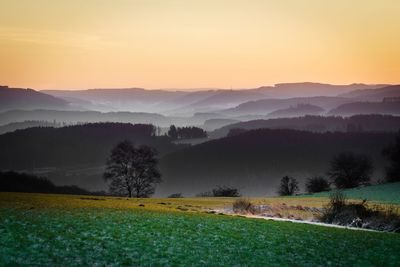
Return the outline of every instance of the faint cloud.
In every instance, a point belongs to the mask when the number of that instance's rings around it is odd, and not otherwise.
[[[121,44],[114,41],[108,40],[103,36],[99,35],[87,34],[83,33],[60,31],[38,30],[19,28],[0,28],[0,41],[4,41],[19,42],[36,44],[41,45],[60,46],[80,48],[87,49],[101,49],[106,48],[112,46],[118,46]]]

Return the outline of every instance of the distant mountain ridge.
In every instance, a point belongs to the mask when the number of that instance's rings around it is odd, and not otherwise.
[[[374,89],[383,87],[389,85],[385,84],[374,84],[370,85],[361,83],[355,83],[347,85],[335,85],[323,83],[307,82],[300,82],[298,83],[279,83],[272,86],[261,87],[257,90],[262,91],[270,97],[279,98],[305,97],[316,96],[336,96],[350,91],[357,90]]]
[[[319,83],[305,82],[303,83],[285,83],[255,88],[231,90],[225,89],[214,89],[202,91],[194,91],[176,90],[172,91],[160,89],[152,90],[148,90],[141,88],[111,89],[93,89],[73,91],[74,90],[43,90],[45,93],[72,101],[75,99],[75,104],[85,106],[80,100],[92,102],[90,108],[101,111],[132,111],[159,112],[170,115],[179,115],[192,114],[196,112],[208,112],[221,109],[232,108],[244,102],[253,101],[270,98],[286,98],[320,96],[328,96],[332,97],[341,94],[360,89],[373,89],[386,86],[387,85],[369,85],[363,84],[335,85]]]
[[[68,102],[62,99],[31,89],[15,88],[11,88],[7,86],[0,86],[0,111],[5,111],[15,109],[22,109],[26,110],[42,108],[45,109],[56,109],[65,110],[70,108]]]
[[[301,97],[282,99],[264,99],[253,101],[246,102],[239,105],[233,108],[218,111],[219,113],[227,115],[236,116],[250,115],[254,114],[265,115],[280,109],[285,109],[301,104],[305,104],[317,106],[327,110],[331,109],[343,104],[348,103],[354,102],[354,100],[348,98],[342,97],[318,96],[313,97]]]
[[[386,86],[381,88],[375,89],[360,89],[356,90],[346,93],[340,95],[340,96],[345,97],[354,98],[358,100],[371,101],[381,101],[385,98],[392,97],[400,97],[400,85],[394,85],[390,86]]]
[[[394,98],[393,100],[386,98],[380,102],[354,102],[341,105],[330,111],[327,113],[330,115],[349,116],[359,114],[387,114],[400,115],[400,96],[398,99]]]
[[[71,111],[49,110],[33,110],[29,111],[23,110],[13,110],[0,113],[0,125],[2,125],[14,122],[33,121],[43,121],[63,123],[64,122],[69,124],[97,122],[113,122],[136,123],[150,123],[161,126],[169,126],[170,123],[169,119],[162,115],[154,113],[134,112],[110,112],[104,113],[96,111]]]
[[[288,129],[318,132],[325,132],[329,131],[333,132],[338,131],[342,132],[353,131],[389,132],[395,132],[400,130],[400,116],[384,115],[355,115],[343,118],[338,116],[307,116],[292,118],[286,118],[264,119],[246,121],[230,124],[215,130],[209,134],[213,138],[218,138],[226,136],[231,129],[239,128],[240,129],[251,130],[264,128],[273,129]]]

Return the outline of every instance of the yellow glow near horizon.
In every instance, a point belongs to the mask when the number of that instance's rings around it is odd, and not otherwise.
[[[42,89],[112,88],[121,87],[170,88],[196,88],[217,87],[250,88],[282,82],[315,81],[343,84],[356,82],[373,83],[400,83],[400,0],[338,0],[334,1],[308,0],[100,0],[0,0],[0,83],[16,87],[28,87]]]

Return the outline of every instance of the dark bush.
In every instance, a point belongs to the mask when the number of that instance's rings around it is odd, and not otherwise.
[[[330,190],[330,186],[328,181],[322,177],[316,176],[318,177],[312,177],[307,180],[306,185],[306,191],[309,193],[315,193],[319,192],[328,191]]]
[[[214,197],[240,197],[240,194],[238,189],[230,187],[224,186],[223,187],[219,186],[211,191]]]
[[[335,191],[330,194],[330,201],[328,205],[323,209],[323,212],[321,216],[321,220],[324,222],[329,223],[333,223],[333,222],[338,214],[342,211],[342,209],[346,204],[346,198],[344,194],[340,191]]]
[[[250,213],[253,214],[255,213],[255,209],[254,205],[247,199],[241,198],[236,200],[235,200],[233,204],[233,212],[236,213],[242,214],[246,214]]]
[[[183,198],[183,195],[180,193],[176,193],[169,195],[168,198]]]
[[[210,191],[206,191],[204,192],[203,192],[196,194],[196,197],[213,197],[213,193]]]
[[[382,206],[368,207],[366,199],[359,203],[347,203],[343,193],[337,191],[330,195],[330,203],[324,209],[320,218],[323,222],[346,226],[366,228],[383,231],[400,232],[400,217],[398,207],[397,210],[392,206],[382,208]]]

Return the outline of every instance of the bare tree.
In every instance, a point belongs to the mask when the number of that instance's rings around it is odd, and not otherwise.
[[[298,183],[296,179],[288,176],[284,176],[281,180],[280,186],[278,190],[278,194],[282,196],[294,195],[299,190]]]
[[[355,154],[351,152],[344,152],[337,155],[332,159],[330,168],[328,172],[329,177],[336,187],[341,189],[346,188],[351,188],[356,187],[360,185],[369,181],[372,173],[373,173],[373,168],[372,161],[367,156],[363,155]]]
[[[396,137],[395,143],[384,149],[383,154],[390,164],[386,169],[386,178],[387,182],[396,182],[400,181],[400,131],[399,131]]]
[[[330,185],[328,181],[324,178],[319,176],[315,176],[308,179],[307,178],[306,187],[306,191],[309,193],[315,193],[319,192],[328,191],[330,190]]]
[[[156,167],[158,162],[156,158],[157,153],[155,149],[145,146],[143,146],[136,148],[128,141],[123,141],[116,146],[111,152],[111,154],[108,160],[104,177],[107,181],[111,181],[109,185],[111,193],[118,195],[126,195],[129,197],[149,197],[154,193],[156,184],[161,182],[161,175]]]

